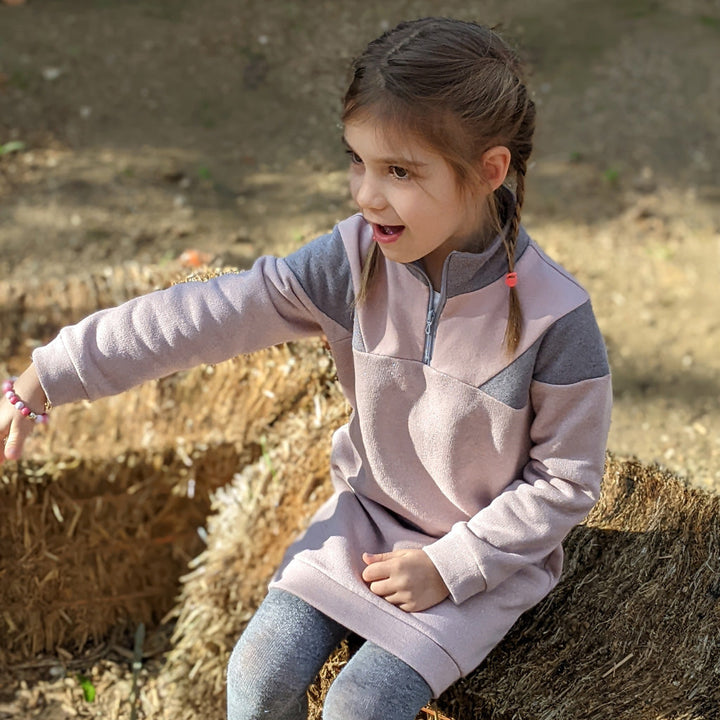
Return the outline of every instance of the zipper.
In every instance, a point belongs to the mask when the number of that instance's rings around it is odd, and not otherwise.
[[[423,363],[429,365],[431,360],[434,341],[434,325],[436,317],[435,302],[435,290],[430,286],[430,294],[428,310],[427,312],[425,326],[425,337],[423,357]]]
[[[424,278],[429,290],[429,299],[425,321],[424,334],[425,336],[422,363],[426,365],[430,365],[434,348],[434,344],[437,328],[437,321],[445,306],[448,265],[447,258],[443,268],[440,292],[436,292],[428,276],[422,268],[415,266]],[[436,307],[435,298],[439,298]]]

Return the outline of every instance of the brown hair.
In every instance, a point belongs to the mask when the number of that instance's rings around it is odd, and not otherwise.
[[[342,122],[346,122],[364,113],[396,132],[411,133],[441,155],[454,170],[460,187],[468,190],[472,181],[480,179],[479,162],[486,149],[499,145],[507,147],[511,152],[510,168],[515,174],[515,203],[511,217],[503,218],[504,205],[499,187],[489,203],[490,218],[498,233],[506,220],[508,229],[503,236],[508,262],[508,272],[514,272],[516,246],[524,197],[527,162],[531,153],[535,119],[535,107],[524,83],[518,58],[505,42],[491,29],[474,23],[444,18],[426,18],[400,24],[372,42],[353,64],[353,77],[343,101]],[[521,335],[522,314],[515,286],[509,288],[509,313],[504,342],[509,352],[515,352]],[[373,245],[364,267],[356,302],[361,303],[366,297],[379,258],[377,246]]]

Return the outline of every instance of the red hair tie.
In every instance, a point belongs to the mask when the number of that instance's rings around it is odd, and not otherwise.
[[[517,272],[508,272],[505,277],[505,284],[511,288],[517,286]]]

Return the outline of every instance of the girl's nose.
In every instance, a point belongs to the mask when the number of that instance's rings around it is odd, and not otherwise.
[[[365,172],[361,180],[358,185],[355,197],[355,201],[359,207],[365,210],[379,210],[384,208],[387,203],[378,181],[371,177],[369,172]]]

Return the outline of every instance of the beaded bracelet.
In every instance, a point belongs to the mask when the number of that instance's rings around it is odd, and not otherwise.
[[[2,391],[9,402],[24,416],[38,424],[47,424],[49,421],[49,416],[46,412],[42,413],[35,413],[24,403],[14,391],[14,382],[17,378],[9,378],[2,383]]]

